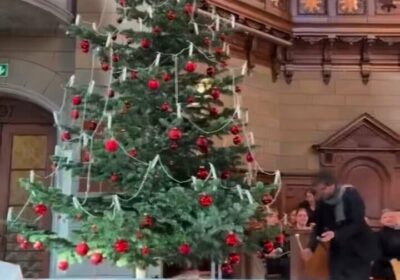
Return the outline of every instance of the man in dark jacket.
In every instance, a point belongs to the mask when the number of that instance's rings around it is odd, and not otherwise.
[[[350,185],[338,185],[333,175],[327,171],[322,171],[316,175],[315,185],[319,198],[316,209],[316,222],[310,242],[309,247],[302,252],[303,259],[307,260],[311,257],[319,242],[330,242],[329,257],[329,268],[330,280],[368,280],[370,273],[370,264],[378,255],[377,243],[372,232],[366,223],[365,218],[365,207],[362,198],[354,187]]]

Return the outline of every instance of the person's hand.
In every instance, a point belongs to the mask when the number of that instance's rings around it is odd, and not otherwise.
[[[328,231],[323,233],[322,233],[320,241],[325,242],[329,242],[331,240],[335,237],[335,233],[332,231]]]
[[[305,250],[304,248],[301,252],[301,256],[304,261],[308,261],[312,257],[313,253],[311,250],[312,249],[307,248]]]

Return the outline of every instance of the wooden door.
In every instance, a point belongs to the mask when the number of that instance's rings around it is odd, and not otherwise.
[[[53,152],[55,144],[55,130],[49,121],[35,121],[35,117],[30,118],[19,118],[22,116],[27,116],[27,111],[18,114],[16,110],[23,110],[21,102],[13,103],[14,118],[0,119],[0,190],[0,219],[6,220],[8,211],[12,207],[14,215],[19,213],[26,202],[28,198],[27,192],[18,184],[18,179],[22,177],[29,177],[30,170],[34,170],[37,175],[37,180],[46,180],[39,176],[44,176],[49,173],[51,163],[49,157]],[[16,242],[15,233],[9,232],[4,224],[0,227],[0,260],[8,262],[15,263],[20,265],[26,278],[35,278],[48,277],[49,269],[49,256],[47,252],[43,251],[37,251],[30,247],[28,250],[20,250]],[[31,222],[37,218],[30,205],[21,213],[21,219]],[[39,221],[38,225],[43,228],[50,228],[51,224],[51,218],[49,214]],[[35,110],[40,109],[35,106]]]

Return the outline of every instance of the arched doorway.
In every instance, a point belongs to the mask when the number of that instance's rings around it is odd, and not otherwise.
[[[51,164],[50,157],[53,152],[56,142],[56,131],[53,125],[53,119],[51,114],[38,106],[24,101],[6,97],[0,97],[0,194],[0,219],[6,220],[8,211],[12,207],[14,213],[19,213],[28,198],[26,192],[19,186],[18,179],[22,177],[28,177],[30,170],[34,170],[36,174],[41,175],[49,174]],[[0,228],[0,260],[20,264],[26,278],[37,278],[48,277],[49,271],[49,255],[43,251],[37,251],[32,248],[23,251],[19,249],[15,239],[15,234],[9,233],[3,224]],[[22,213],[21,218],[31,221],[36,218],[30,206]],[[44,228],[50,228],[51,219],[49,215],[40,221],[40,226]]]

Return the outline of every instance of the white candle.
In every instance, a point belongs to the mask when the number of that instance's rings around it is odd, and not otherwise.
[[[199,35],[199,31],[198,24],[196,23],[194,23],[194,28],[196,36],[197,35]]]
[[[97,25],[94,21],[92,24],[92,29],[95,31],[97,31]]]
[[[157,53],[156,59],[155,62],[155,66],[159,66],[160,61],[161,57],[161,53]]]
[[[13,207],[9,207],[8,210],[7,216],[7,220],[9,223],[12,219],[13,211]]]
[[[80,24],[80,20],[81,18],[80,14],[77,14],[76,18],[75,19],[75,25],[79,25]]]
[[[253,132],[251,132],[249,133],[250,143],[251,145],[255,145],[255,141]]]
[[[247,71],[247,61],[243,64],[241,72],[241,75],[245,75]]]
[[[75,81],[75,75],[72,75],[69,80],[68,85],[70,87],[72,87],[74,85]]]
[[[236,109],[236,114],[238,119],[241,119],[242,115],[241,117],[241,109],[239,104],[237,104]]]
[[[217,15],[216,20],[216,31],[218,32],[220,29],[220,19],[219,15]]]
[[[142,31],[143,31],[143,19],[141,18],[139,18],[139,30]]]
[[[230,56],[230,46],[228,43],[226,51],[227,56]]]
[[[112,117],[111,113],[108,113],[107,116],[107,127],[110,131],[112,124]]]
[[[122,73],[122,79],[124,82],[127,78],[127,67],[124,67]]]
[[[30,183],[34,183],[35,177],[35,175],[34,170],[30,170]]]
[[[249,122],[249,114],[248,109],[245,113],[245,124],[248,124]]]
[[[189,56],[192,56],[193,55],[193,51],[194,47],[193,43],[190,43],[189,48]]]
[[[150,18],[153,18],[153,10],[151,6],[148,8],[148,13]]]
[[[95,82],[96,81],[92,80],[89,82],[88,93],[88,94],[92,94],[94,90]]]
[[[59,124],[58,117],[58,113],[55,111],[53,111],[53,114],[54,122],[56,125],[57,127]]]
[[[112,34],[110,33],[109,32],[107,36],[106,45],[104,46],[109,47],[111,45],[112,39]]]
[[[236,20],[234,15],[231,15],[231,27],[234,28],[235,28],[235,20]]]
[[[182,118],[181,104],[179,103],[175,104],[177,105],[177,118]]]

